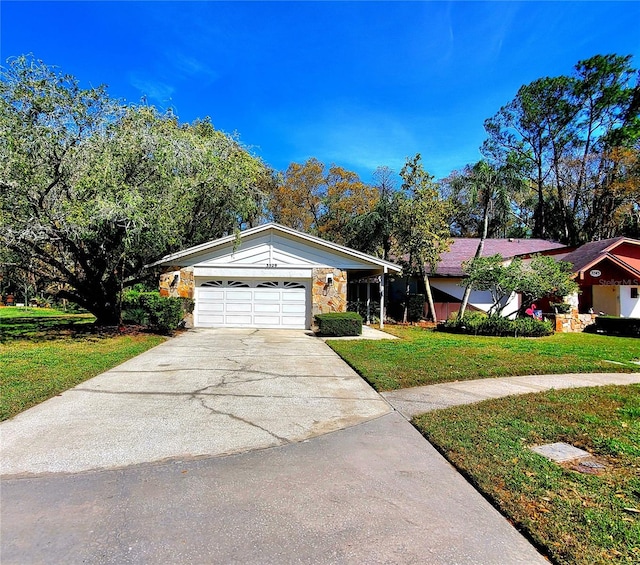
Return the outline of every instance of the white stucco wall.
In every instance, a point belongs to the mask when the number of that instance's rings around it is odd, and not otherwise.
[[[432,279],[431,282],[432,287],[436,288],[461,300],[464,292],[464,287],[460,285],[461,279]],[[470,296],[469,303],[475,307],[485,312],[489,310],[493,304],[493,300],[490,291],[472,291]],[[503,316],[508,317],[517,312],[519,306],[517,294],[514,294],[506,300],[507,305],[503,311]]]
[[[620,286],[620,315],[623,317],[640,318],[640,298],[631,298],[631,288],[637,288],[640,294],[640,287]]]

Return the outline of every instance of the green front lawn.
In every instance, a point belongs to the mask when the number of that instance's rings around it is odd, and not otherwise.
[[[640,563],[640,385],[554,391],[499,399],[427,413],[415,419],[415,425],[487,498],[546,552],[555,563],[577,565],[616,563]],[[563,441],[592,453],[606,467],[601,474],[585,474],[550,461],[531,451],[530,446]]]
[[[149,334],[123,335],[96,331],[92,326],[93,316],[82,314],[69,314],[49,309],[27,309],[6,307],[0,309],[0,365],[2,369],[0,376],[0,421],[9,418],[18,413],[125,361],[162,342],[165,338]]]
[[[541,338],[505,338],[451,334],[414,327],[388,326],[386,330],[402,339],[396,340],[366,341],[328,341],[329,345],[377,390],[388,390],[460,380],[534,374],[551,374],[593,372],[630,372],[640,370],[640,366],[631,362],[640,360],[640,339],[625,338],[583,333],[554,335]]]

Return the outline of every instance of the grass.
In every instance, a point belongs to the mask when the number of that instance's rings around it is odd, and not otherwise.
[[[414,424],[476,487],[520,529],[525,532],[555,563],[576,565],[615,563],[640,563],[640,385],[630,385],[553,391],[499,399],[427,413],[415,419]],[[531,445],[563,441],[591,452],[607,468],[600,474],[584,474],[552,462],[529,450]]]
[[[451,334],[412,327],[390,326],[386,330],[402,339],[399,340],[363,341],[331,341],[327,343],[377,390],[388,390],[460,380],[533,374],[551,374],[593,372],[630,372],[640,370],[640,366],[631,362],[640,360],[640,339],[626,338],[583,333],[554,335],[540,338],[505,338]]]
[[[84,314],[70,314],[50,309],[7,308],[0,308],[0,362],[2,369],[0,376],[0,420],[5,420],[20,412],[123,362],[164,341],[162,337],[149,334],[138,334],[124,335],[97,331],[92,324],[94,317]]]

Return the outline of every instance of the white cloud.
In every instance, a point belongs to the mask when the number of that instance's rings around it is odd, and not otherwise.
[[[311,117],[307,114],[297,121],[281,129],[282,134],[303,160],[311,156],[316,156],[328,165],[332,162],[371,173],[378,167],[385,165],[399,172],[407,156],[416,152],[418,144],[413,132],[397,119],[384,113],[360,108],[341,108],[336,110],[325,110],[315,117]]]
[[[129,80],[132,86],[140,91],[140,95],[144,96],[153,101],[165,103],[170,101],[175,88],[171,85],[161,81],[137,72],[131,72],[129,75]]]

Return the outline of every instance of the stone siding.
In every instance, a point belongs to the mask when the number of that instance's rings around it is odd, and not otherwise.
[[[571,333],[582,332],[589,326],[595,323],[596,315],[594,314],[580,314],[575,310],[567,314],[554,314],[550,316],[550,319],[554,319],[555,331],[559,333]]]
[[[171,267],[161,274],[159,280],[159,291],[161,296],[169,297],[173,297],[194,299],[195,291],[195,281],[193,272],[193,268],[188,268],[180,269],[177,267]],[[187,313],[184,318],[186,327],[193,327],[193,313]]]
[[[161,296],[187,298],[193,299],[195,290],[195,282],[192,268],[179,269],[175,268],[171,268],[160,275],[159,285],[159,289]]]
[[[312,272],[312,286],[311,290],[312,308],[312,321],[314,316],[321,313],[340,312],[346,312],[347,308],[347,272],[339,269],[331,268],[315,268]],[[327,284],[327,275],[333,276],[333,284]]]

